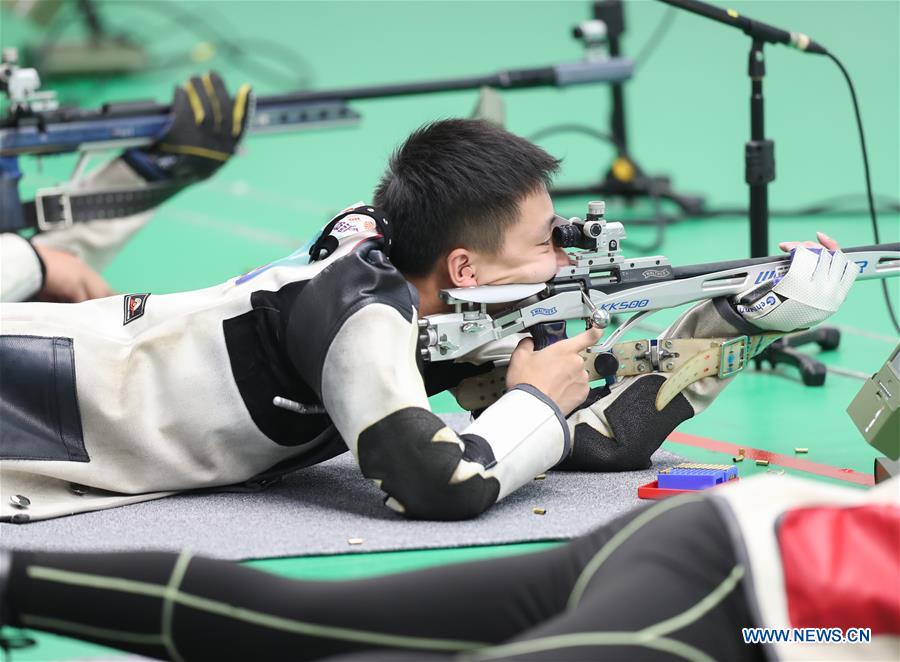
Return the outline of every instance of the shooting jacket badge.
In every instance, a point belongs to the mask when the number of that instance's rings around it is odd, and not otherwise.
[[[126,325],[144,315],[147,300],[151,294],[148,293],[142,293],[138,294],[129,294],[124,297],[124,315],[123,326]]]

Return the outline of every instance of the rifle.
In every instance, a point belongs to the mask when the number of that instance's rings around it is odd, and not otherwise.
[[[688,303],[734,295],[785,274],[791,264],[789,255],[753,258],[676,267],[664,256],[625,258],[621,242],[627,237],[622,223],[606,221],[604,202],[590,202],[585,220],[575,217],[554,229],[554,241],[558,246],[577,249],[569,254],[573,264],[564,267],[547,283],[482,286],[442,290],[440,297],[454,308],[453,312],[432,315],[419,320],[420,358],[433,362],[471,359],[491,344],[527,330],[533,332],[536,350],[565,336],[565,322],[581,319],[589,326],[606,328],[613,314],[634,314],[602,342],[583,353],[590,377],[612,383],[619,377],[652,372],[673,373],[670,388],[656,400],[660,409],[687,384],[711,373],[726,378],[736,373],[767,344],[782,334],[726,339],[649,339],[616,344],[625,333],[654,312]],[[900,275],[900,242],[842,249],[860,268],[859,280],[880,279]],[[483,379],[467,399],[474,408],[488,404],[484,396],[499,397],[497,384],[504,384],[495,373],[492,387]]]
[[[165,134],[172,120],[172,106],[151,101],[108,102],[97,108],[60,107],[53,92],[39,92],[40,78],[36,70],[19,68],[15,56],[7,50],[0,65],[0,89],[8,98],[8,113],[0,121],[0,227],[4,231],[23,229],[33,224],[42,232],[82,221],[67,192],[85,170],[88,158],[92,152],[139,147],[154,143]],[[566,87],[580,84],[621,82],[631,77],[634,63],[625,57],[599,57],[590,49],[584,59],[531,69],[511,69],[484,76],[316,91],[306,91],[258,97],[253,100],[248,127],[249,134],[270,133],[354,124],[361,115],[347,105],[349,101],[483,88],[514,89],[541,87]],[[77,151],[81,155],[68,186],[54,187],[38,191],[35,200],[35,220],[32,224],[22,215],[17,183],[21,176],[17,160],[20,155],[55,155]],[[151,197],[154,191],[133,192],[109,191],[111,209],[117,209],[116,194]]]

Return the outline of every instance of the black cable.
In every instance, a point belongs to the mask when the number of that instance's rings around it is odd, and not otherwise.
[[[191,58],[193,51],[189,50],[182,52],[155,56],[156,60],[144,71],[162,71],[174,68],[183,67]],[[279,85],[289,85],[292,91],[309,88],[312,80],[311,75],[304,74],[301,78],[297,79],[278,73],[274,77],[269,74],[275,71],[270,69],[264,74],[257,77]],[[231,40],[231,44],[254,44],[254,49],[261,52],[267,48],[271,50],[277,50],[277,45],[249,39],[247,40]],[[240,58],[237,65],[248,64],[250,56],[245,52],[238,53],[233,51],[225,51],[225,58]],[[210,42],[215,47],[219,45],[214,42]]]
[[[863,209],[840,209],[838,202],[867,194],[852,193],[833,196],[807,206],[792,209],[770,210],[770,216],[780,217],[793,216],[809,216],[833,214],[853,215],[870,214],[869,206]],[[569,132],[582,134],[613,145],[621,152],[621,145],[614,136],[585,125],[577,124],[558,124],[545,127],[526,137],[533,142],[556,134]],[[667,222],[675,222],[689,218],[702,218],[720,216],[745,215],[749,213],[746,207],[720,208],[705,209],[700,215],[669,217]],[[881,209],[887,212],[900,212],[900,199],[876,193],[876,197],[884,201]]]
[[[619,140],[613,135],[598,130],[586,125],[570,123],[563,123],[549,126],[539,130],[527,137],[528,141],[535,142],[544,138],[561,133],[578,133],[592,137],[598,140],[612,144],[620,154],[624,152],[623,146]]]
[[[16,629],[16,630],[9,629],[0,635],[0,649],[3,653],[3,662],[12,662],[13,658],[13,651],[16,651],[31,647],[36,645],[36,640],[30,636],[24,631]]]
[[[128,6],[161,13],[167,18],[166,25],[176,24],[198,38],[209,42],[240,67],[252,72],[258,78],[279,86],[287,85],[293,89],[302,89],[310,86],[312,82],[311,67],[304,57],[287,47],[273,42],[254,38],[236,40],[225,36],[225,32],[232,32],[227,25],[221,29],[211,24],[207,17],[197,15],[174,3],[163,0],[139,1],[128,2]],[[61,12],[55,18],[39,47],[39,52],[44,53],[57,42],[65,28],[75,22],[71,20],[63,20],[65,12]],[[189,51],[163,57],[162,62],[151,65],[150,69],[161,70],[183,65],[190,56]],[[282,64],[281,70],[254,60],[261,55],[272,61]],[[224,22],[220,13],[215,20],[220,23]],[[172,34],[167,30],[163,30],[162,34]],[[299,69],[300,77],[296,75]]]
[[[213,48],[213,55],[221,53],[227,58],[241,58],[248,59],[255,56],[248,51],[252,50],[260,54],[267,50],[271,52],[271,59],[276,60],[287,54],[295,60],[303,60],[300,56],[282,45],[251,38],[246,39],[230,39],[227,47],[217,42],[205,39]],[[156,53],[152,55],[157,60],[141,71],[156,71],[164,69],[183,66],[193,58],[194,48],[183,51],[163,54]],[[270,73],[275,73],[278,78],[278,85],[287,84],[293,89],[302,89],[310,86],[311,75],[303,71],[300,79],[268,69],[266,76]],[[120,33],[133,41],[139,41],[138,35],[120,29]],[[269,78],[269,82],[274,82],[275,78]],[[200,34],[196,36],[203,38]]]
[[[534,142],[546,137],[560,133],[570,132],[583,134],[611,144],[615,147],[619,155],[624,153],[621,143],[615,136],[600,131],[586,125],[576,124],[559,124],[544,128],[530,135],[527,139]],[[656,229],[656,236],[650,244],[642,245],[630,244],[633,249],[643,252],[651,252],[656,250],[663,244],[665,236],[665,230],[671,220],[662,213],[660,195],[655,191],[652,182],[648,186],[648,196],[653,203],[654,217],[646,222],[635,223],[635,225],[653,225]]]
[[[812,204],[806,207],[790,210],[777,210],[771,213],[777,216],[797,216],[831,214],[837,213],[849,215],[870,214],[871,208],[868,206],[863,209],[843,209],[839,203],[844,200],[851,200],[864,194],[847,194],[830,198],[818,203]],[[875,198],[880,199],[880,204],[876,205],[875,210],[881,209],[889,213],[900,213],[900,200],[886,195],[875,194]]]
[[[852,216],[871,213],[871,207],[860,209],[845,209],[840,206],[841,201],[850,200],[861,195],[866,196],[871,194],[852,193],[833,196],[806,206],[792,209],[780,209],[770,210],[770,216],[775,217],[834,215]],[[564,123],[548,126],[533,133],[526,138],[533,142],[562,133],[576,133],[588,136],[612,145],[621,153],[621,143],[612,135],[598,130],[586,125]],[[665,216],[663,220],[668,224],[690,219],[698,219],[722,216],[746,216],[750,211],[745,207],[723,207],[706,209],[699,215]],[[885,212],[900,213],[900,199],[880,194],[875,195],[882,203],[880,207]],[[657,217],[652,219],[640,219],[630,220],[629,223],[636,225],[656,224],[660,221]]]
[[[271,82],[277,80],[279,85],[287,84],[292,87],[308,87],[312,82],[311,68],[305,58],[291,49],[274,42],[251,38],[236,40],[224,34],[233,32],[219,13],[215,18],[223,27],[217,27],[210,23],[207,17],[198,15],[177,4],[163,0],[131,1],[128,6],[162,13],[172,23],[186,29],[199,38],[209,41],[224,52],[226,56],[234,58],[238,65],[244,64],[247,70],[255,70],[256,75]],[[276,62],[283,63],[290,69],[290,73],[252,62],[253,53],[248,51],[247,44],[251,44],[253,50],[263,55],[268,50],[270,59]],[[171,67],[176,58],[169,57],[169,63],[164,63],[161,68]],[[300,69],[301,75],[298,79],[295,75],[296,69]]]
[[[869,209],[820,209],[813,211],[804,208],[791,210],[776,210],[770,211],[770,217],[812,217],[829,216],[845,218],[855,216],[866,215],[870,213]],[[671,215],[663,214],[665,223],[669,225],[690,221],[700,221],[717,217],[727,217],[732,216],[746,218],[748,214],[748,209],[743,208],[705,210],[702,215],[691,215],[685,214]],[[659,221],[655,218],[636,218],[627,220],[626,224],[635,226],[648,225],[654,225]],[[895,213],[900,210],[896,205],[881,210]]]
[[[634,67],[635,71],[640,67],[644,65],[662,41],[671,27],[677,14],[677,9],[673,6],[669,6],[648,39],[640,49],[634,59]]]
[[[829,52],[824,53],[838,66],[848,84],[858,129],[863,160],[866,188],[875,243],[880,243],[880,238],[871,183],[870,171],[862,121],[854,86],[848,72],[838,58]],[[887,283],[887,279],[882,279],[882,286],[885,300],[895,331],[900,335],[900,325],[895,314],[891,300]]]
[[[864,194],[845,194],[843,195],[835,196],[807,206],[791,209],[770,210],[770,216],[777,217],[829,215],[837,214],[846,215],[868,215],[872,212],[868,206],[862,209],[845,209],[839,203],[845,200],[850,200]],[[745,215],[749,212],[746,207],[720,208],[705,209],[697,218],[703,218],[721,216]],[[890,213],[900,213],[900,200],[884,195],[875,195],[882,201],[878,208]]]
[[[661,198],[652,181],[648,185],[648,196],[653,206],[653,218],[649,219],[642,223],[633,223],[629,222],[630,225],[653,225],[656,229],[656,234],[654,239],[650,244],[644,245],[637,245],[633,241],[629,241],[629,246],[644,254],[652,253],[658,249],[663,245],[665,237],[665,231],[671,221],[662,213]]]

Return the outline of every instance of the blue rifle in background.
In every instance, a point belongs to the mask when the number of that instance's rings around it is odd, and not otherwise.
[[[90,154],[100,151],[136,147],[152,144],[165,133],[171,121],[171,107],[151,101],[106,103],[98,108],[60,107],[53,92],[39,92],[40,80],[36,70],[18,67],[14,49],[6,49],[0,67],[0,89],[8,99],[8,108],[0,124],[0,231],[13,231],[33,226],[40,232],[68,226],[96,212],[96,203],[81,217],[69,194],[73,184],[83,175]],[[250,134],[267,133],[352,124],[361,116],[347,105],[349,101],[483,88],[512,89],[543,87],[564,87],[581,84],[622,82],[632,76],[633,62],[625,58],[602,58],[590,53],[586,59],[539,68],[508,70],[489,75],[455,79],[283,94],[255,98],[249,128]],[[74,152],[82,154],[68,184],[38,191],[34,203],[33,222],[23,214],[17,186],[21,175],[17,158],[23,155],[53,155]],[[128,195],[125,191],[109,191],[111,208],[115,208],[116,196]],[[141,194],[152,197],[152,189]]]

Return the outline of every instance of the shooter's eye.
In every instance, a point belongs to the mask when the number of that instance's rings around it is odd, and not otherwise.
[[[581,247],[584,242],[582,227],[574,223],[569,225],[562,225],[554,227],[552,239],[555,244],[562,248]]]

